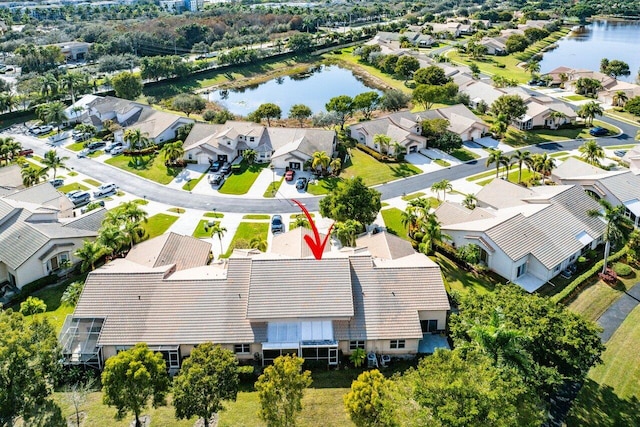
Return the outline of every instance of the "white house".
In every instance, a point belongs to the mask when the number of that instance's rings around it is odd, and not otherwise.
[[[425,24],[431,27],[432,33],[437,35],[438,34],[449,33],[452,37],[456,38],[461,35],[461,29],[462,23],[453,21],[452,22],[440,23],[431,23]]]
[[[506,46],[505,39],[498,37],[484,37],[480,40],[479,44],[487,48],[487,54],[492,55],[504,55],[508,54]]]
[[[337,141],[335,131],[331,131],[319,129],[268,127],[256,123],[237,121],[228,121],[223,125],[196,123],[184,143],[185,159],[195,161],[200,164],[207,164],[214,161],[230,161],[243,154],[245,150],[253,149],[257,153],[256,161],[260,163],[270,162],[277,168],[287,168],[299,170],[303,168],[305,162],[313,157],[313,152],[324,151],[331,158],[335,152]]]
[[[640,177],[629,170],[613,171],[607,171],[575,158],[568,158],[552,171],[551,178],[555,183],[564,184],[580,185],[593,197],[597,199],[605,199],[614,206],[621,205],[625,206],[625,215],[638,227],[640,215]]]
[[[435,212],[442,225],[442,232],[450,236],[450,243],[457,248],[469,244],[476,244],[481,249],[481,259],[488,268],[506,279],[519,285],[529,292],[533,292],[576,261],[580,255],[597,246],[601,241],[605,226],[604,221],[586,214],[589,210],[598,209],[600,205],[577,185],[562,185],[527,188],[499,179],[495,179],[476,194],[478,205],[473,211],[452,202],[444,202]]]
[[[519,118],[515,118],[511,124],[515,127],[522,130],[529,130],[537,127],[541,127],[555,129],[562,125],[574,123],[577,118],[577,114],[569,105],[545,96],[540,96],[536,97],[530,97],[525,104],[527,111],[525,115]]]
[[[132,259],[117,259],[90,273],[74,314],[67,317],[60,338],[67,363],[92,365],[101,368],[108,357],[141,341],[164,354],[169,369],[175,372],[197,344],[210,341],[233,351],[240,360],[249,361],[257,359],[267,364],[282,354],[296,353],[308,360],[320,360],[332,365],[338,364],[339,350],[346,355],[359,348],[372,352],[400,356],[414,355],[439,338],[436,333],[445,330],[449,303],[439,266],[425,256],[414,252],[409,243],[383,232],[358,242],[367,246],[326,252],[321,260],[315,259],[302,239],[312,231],[300,228],[281,235],[268,254],[253,250],[236,251],[228,260],[210,265],[177,265],[177,255],[181,253],[203,254],[207,250],[195,245],[191,237],[173,237],[172,251],[163,250],[167,243],[149,244],[137,258],[157,260],[143,263]]]

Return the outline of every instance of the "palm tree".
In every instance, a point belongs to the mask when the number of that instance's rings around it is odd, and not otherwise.
[[[25,187],[29,187],[38,184],[41,180],[44,174],[43,171],[45,170],[33,166],[29,166],[22,169],[21,173],[23,181],[23,185],[25,185]]]
[[[111,258],[114,254],[118,253],[127,242],[127,237],[119,225],[115,224],[108,224],[99,231],[98,241],[105,249],[107,257]]]
[[[540,71],[540,63],[541,62],[532,60],[528,62],[527,62],[524,67],[525,70],[530,72],[531,76],[532,76]]]
[[[257,249],[262,252],[266,252],[267,246],[267,240],[259,236],[256,236],[251,239],[250,243],[250,247],[254,249]]]
[[[595,101],[588,102],[590,103],[582,105],[578,111],[578,116],[582,118],[586,119],[588,125],[591,126],[595,117],[603,115],[603,110],[599,104]]]
[[[624,106],[628,100],[628,97],[625,91],[619,90],[613,95],[612,100],[612,106],[624,107]]]
[[[529,151],[516,150],[509,158],[515,163],[517,163],[519,168],[518,183],[522,182],[521,175],[522,177],[522,168],[523,164],[530,165],[532,161],[531,154]]]
[[[58,93],[59,83],[53,74],[48,73],[38,78],[38,82],[40,87],[40,92],[43,97],[47,97],[50,95],[52,96]]]
[[[502,114],[499,114],[495,121],[491,124],[490,129],[500,140],[508,129],[509,124],[506,117]]]
[[[496,178],[500,177],[499,176],[499,170],[501,165],[508,163],[509,158],[504,154],[502,150],[496,149],[491,149],[486,161],[486,166],[489,167],[490,165],[495,163],[496,169]]]
[[[337,157],[332,159],[330,165],[329,163],[329,168],[330,168],[333,174],[333,175],[338,176],[340,172],[342,165],[341,159]]]
[[[59,101],[55,101],[44,104],[39,105],[36,109],[36,114],[40,120],[46,123],[54,123],[57,127],[59,133],[61,123],[68,119],[65,112],[66,105]]]
[[[421,243],[418,245],[420,252],[427,254],[427,255],[433,253],[435,244],[442,242],[445,238],[448,239],[451,237],[441,232],[441,224],[434,213],[427,213],[426,216],[421,219],[419,223],[419,228],[424,234]]]
[[[401,144],[397,142],[394,141],[391,145],[393,148],[393,154],[396,159],[396,160],[400,160],[406,153],[407,152],[407,148]]]
[[[319,166],[324,174],[327,168],[331,164],[331,159],[325,151],[317,151],[313,153],[312,159],[312,163],[311,165],[313,169],[317,171]]]
[[[244,150],[244,151],[242,155],[245,160],[250,164],[254,163],[258,155],[256,151],[252,149]]]
[[[553,119],[554,125],[556,129],[560,126],[560,122],[567,118],[567,116],[565,113],[558,111],[552,110],[552,111],[549,116],[549,117]]]
[[[77,86],[82,80],[82,75],[76,72],[68,72],[61,76],[60,79],[59,87],[64,90],[64,89],[68,90],[71,96],[73,105],[75,102],[75,90]]]
[[[291,229],[293,229],[301,227],[307,228],[311,228],[308,220],[305,215],[301,214],[299,214],[295,216],[294,221],[291,227]]]
[[[104,252],[104,248],[98,241],[93,241],[85,240],[82,247],[75,251],[74,255],[82,260],[81,271],[84,272],[90,268],[92,272],[95,268],[95,262],[100,259]]]
[[[581,154],[581,156],[586,162],[595,166],[600,166],[600,160],[605,158],[605,153],[603,148],[594,140],[587,141],[578,149]]]
[[[476,208],[477,204],[477,198],[474,194],[470,193],[466,194],[464,198],[462,203],[465,208],[472,210]]]
[[[362,225],[359,221],[348,219],[347,221],[341,222],[336,222],[333,228],[333,233],[340,241],[344,246],[355,247],[355,242],[358,232],[362,229]]]
[[[43,172],[43,174],[48,172],[49,168],[53,170],[53,179],[57,178],[56,177],[58,167],[59,168],[65,168],[65,161],[69,159],[69,157],[59,157],[56,150],[50,150],[45,153],[42,163],[45,165]]]
[[[541,154],[534,154],[532,157],[532,164],[533,170],[540,174],[545,178],[549,176],[556,165],[554,158],[548,156],[546,152]]]
[[[565,83],[569,80],[568,74],[566,73],[561,73],[559,74],[560,82],[560,87],[563,88],[565,87]]]
[[[171,143],[167,143],[162,147],[161,152],[165,160],[165,165],[173,164],[179,159],[184,156],[183,142],[179,140]]]
[[[432,191],[436,191],[438,200],[440,200],[439,197],[439,191],[443,191],[443,201],[446,201],[446,192],[448,191],[452,191],[453,189],[452,185],[449,180],[444,179],[435,183],[431,186]]]
[[[624,226],[631,228],[633,225],[630,219],[625,216],[626,207],[623,205],[614,206],[605,199],[600,199],[598,200],[603,210],[593,209],[588,211],[587,214],[591,217],[597,217],[602,219],[606,225],[603,235],[603,239],[605,243],[604,260],[602,274],[606,273],[608,256],[610,252],[611,244],[622,240],[624,236],[621,228]]]
[[[117,209],[119,210],[121,214],[123,219],[128,222],[147,222],[148,213],[141,208],[139,204],[135,201],[130,201],[121,204]]]
[[[151,142],[146,133],[144,133],[139,129],[127,129],[124,134],[124,140],[129,143],[130,147],[135,150],[140,150],[148,146]]]
[[[415,230],[416,230],[420,216],[420,208],[413,206],[409,205],[401,214],[401,222],[404,227],[407,228],[407,233],[410,238],[413,238]]]
[[[21,144],[17,142],[11,137],[0,137],[0,161],[4,161],[8,164],[10,161],[14,159],[22,148]]]
[[[384,134],[375,134],[373,138],[374,145],[375,144],[376,144],[380,147],[380,151],[383,155],[388,153],[388,149],[391,142],[391,138],[388,136]]]
[[[129,244],[129,248],[133,248],[134,244],[145,236],[146,231],[139,221],[126,221],[122,226],[122,230],[127,238]]]
[[[0,94],[0,111],[7,111],[11,112],[16,106],[18,102],[18,101],[17,97],[13,94],[9,92],[5,92],[5,93]]]
[[[61,304],[64,306],[68,306],[75,307],[80,297],[84,287],[84,281],[77,281],[68,285],[60,299]]]
[[[226,228],[222,226],[220,222],[215,222],[211,229],[211,234],[213,238],[214,235],[218,237],[220,243],[221,253],[222,254],[223,252],[222,239],[227,230]]]

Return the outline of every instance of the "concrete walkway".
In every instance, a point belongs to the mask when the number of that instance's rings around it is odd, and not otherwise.
[[[610,339],[626,318],[633,309],[640,304],[640,285],[636,285],[625,293],[612,305],[604,313],[596,322],[604,329],[601,335],[602,342],[605,343]]]

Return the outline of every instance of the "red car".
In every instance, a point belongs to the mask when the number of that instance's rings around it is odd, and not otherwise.
[[[285,174],[285,180],[288,181],[292,181],[294,178],[295,174],[295,170],[287,170]]]

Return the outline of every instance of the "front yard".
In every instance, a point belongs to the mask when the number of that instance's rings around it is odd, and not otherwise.
[[[240,195],[247,193],[263,169],[268,167],[268,163],[255,163],[250,165],[244,161],[240,163],[241,167],[239,171],[231,173],[226,179],[222,186],[218,191],[223,194]]]
[[[146,223],[142,222],[142,226],[145,230],[147,234],[149,239],[156,237],[163,234],[174,222],[178,220],[178,216],[159,213],[148,218],[148,220]]]
[[[269,223],[265,222],[264,223],[250,222],[241,222],[239,225],[227,251],[220,257],[224,258],[228,258],[236,247],[245,249],[250,247],[251,240],[256,237],[267,241],[267,237],[269,228]]]
[[[592,127],[584,126],[576,126],[574,127],[564,127],[555,130],[547,129],[535,129],[528,131],[523,131],[510,127],[503,140],[507,144],[511,145],[515,148],[531,145],[552,142],[564,141],[574,139],[589,139],[594,137],[589,132]],[[611,136],[616,134],[620,131],[615,127],[595,119],[592,125],[602,127],[608,129]]]
[[[371,156],[357,149],[350,149],[350,158],[345,164],[340,176],[346,179],[357,176],[361,176],[366,186],[371,186],[384,183],[402,178],[419,174],[423,171],[410,163],[384,163],[380,162]]]
[[[167,167],[160,156],[151,155],[137,156],[126,156],[122,154],[105,160],[105,163],[161,184],[168,184],[179,174],[182,169],[178,168]]]

